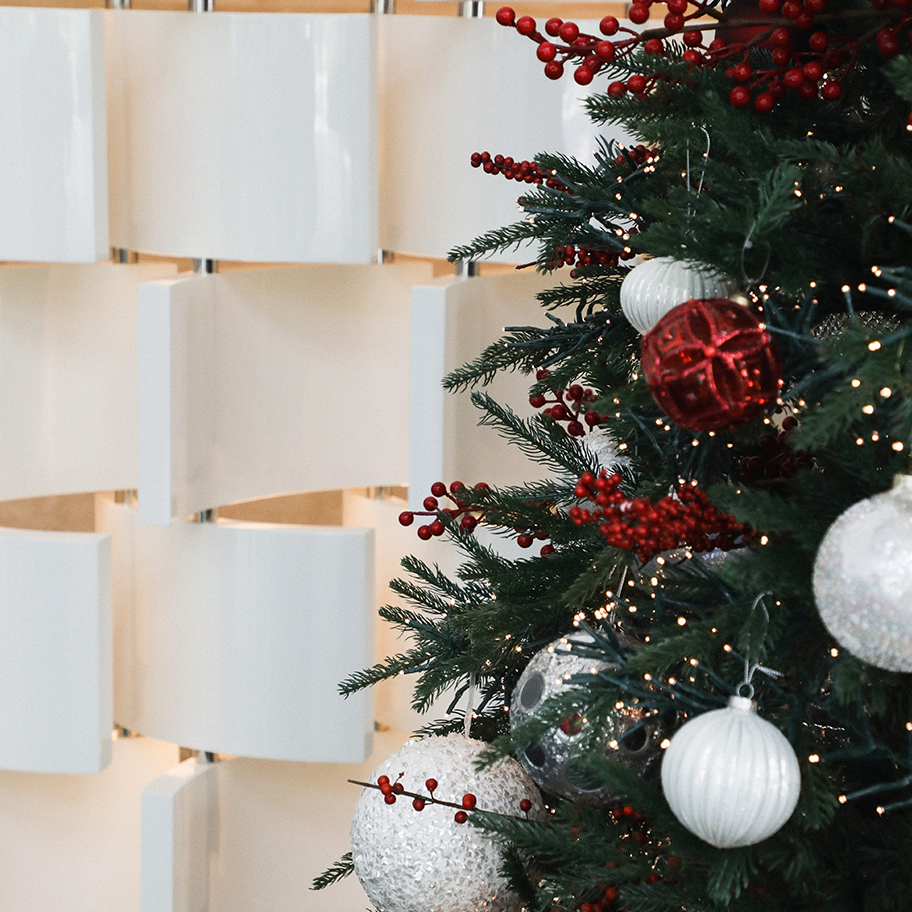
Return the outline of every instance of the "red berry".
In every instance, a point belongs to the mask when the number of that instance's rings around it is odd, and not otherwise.
[[[431,489],[431,494],[437,497],[444,496],[447,492],[447,487],[441,480],[432,484]]]
[[[390,781],[389,777],[385,775],[381,775],[377,781],[379,786],[389,785]]]
[[[840,84],[834,81],[829,81],[824,84],[821,89],[821,96],[828,101],[835,101],[841,96],[842,92]]]
[[[463,489],[465,488],[465,484],[460,481],[455,481],[450,484],[449,489],[451,494],[456,495]]]
[[[607,36],[611,36],[617,33],[620,24],[618,19],[613,16],[606,16],[599,22],[599,28],[601,33]]]
[[[642,75],[636,74],[627,79],[627,86],[630,91],[636,94],[639,94],[645,91],[646,87],[646,80]]]
[[[782,6],[782,13],[786,18],[795,20],[802,10],[802,5],[796,0],[787,0]]]
[[[812,50],[818,52],[822,52],[826,50],[829,43],[829,39],[827,33],[820,31],[812,33],[809,39],[809,45]]]
[[[554,59],[557,53],[557,48],[552,42],[543,42],[538,45],[536,52],[538,59],[543,62],[548,62]]]
[[[496,14],[496,21],[503,26],[509,26],[513,25],[515,17],[515,11],[511,8],[506,6],[499,9]]]
[[[750,92],[745,86],[736,86],[731,91],[729,97],[730,103],[736,107],[745,107],[750,101]]]
[[[774,98],[769,92],[763,92],[755,98],[754,105],[755,109],[759,112],[766,113],[773,109],[775,102]]]
[[[571,436],[583,436],[585,433],[585,429],[581,422],[574,420],[567,425],[567,433]]]
[[[753,74],[753,69],[748,63],[742,62],[734,67],[732,75],[737,82],[747,82]]]
[[[626,93],[626,87],[625,83],[619,81],[615,81],[610,83],[607,90],[609,94],[621,96]]]
[[[391,792],[384,795],[384,801],[389,805],[396,803],[396,795]]]
[[[771,53],[772,61],[776,66],[781,67],[785,66],[791,58],[792,54],[790,49],[782,47],[775,47]]]
[[[809,80],[805,80],[798,89],[797,93],[802,100],[810,100],[816,97],[818,88],[816,83]]]
[[[515,21],[515,26],[518,33],[525,36],[530,36],[536,32],[536,23],[535,19],[529,16],[524,16]]]
[[[559,36],[566,44],[570,44],[579,36],[580,32],[579,27],[573,22],[566,22],[560,27]]]
[[[775,13],[781,7],[781,0],[760,0],[759,5],[762,12],[769,14]]]
[[[434,520],[428,528],[432,536],[438,536],[442,535],[444,531],[444,527],[443,523],[439,520]]]
[[[477,802],[476,795],[469,793],[463,795],[461,802],[463,808],[470,810],[476,807]]]
[[[822,76],[823,72],[821,64],[817,61],[810,61],[803,66],[802,71],[804,76],[811,81],[817,82]]]
[[[801,29],[805,30],[811,28],[815,19],[808,11],[803,10],[794,20],[796,26]]]
[[[474,489],[479,492],[489,491],[490,487],[487,483],[483,482],[479,482],[475,484]]]
[[[526,534],[522,534],[517,537],[517,543],[519,547],[524,548],[528,548],[532,545],[534,540],[533,536]]]
[[[679,31],[684,27],[685,21],[684,17],[682,15],[674,13],[668,13],[664,19],[664,24],[667,29],[675,32]]]
[[[399,523],[404,526],[407,526],[412,524],[414,520],[414,514],[409,511],[405,511],[399,514]]]
[[[592,82],[593,76],[593,72],[591,68],[584,63],[574,70],[574,81],[580,85],[587,85]]]
[[[656,38],[651,38],[646,41],[644,48],[645,53],[652,54],[662,54],[664,49],[662,41]]]
[[[797,89],[804,81],[804,75],[801,69],[796,67],[794,67],[786,71],[782,78],[786,86],[791,89]]]
[[[545,31],[550,37],[558,37],[560,28],[563,24],[563,20],[556,17],[552,17],[547,20],[545,26]]]
[[[631,6],[628,12],[628,17],[634,24],[644,24],[649,18],[649,9],[644,3],[638,2],[634,2]]]
[[[614,58],[616,51],[614,43],[604,39],[596,44],[595,53],[601,60],[609,61]]]
[[[555,60],[547,63],[544,68],[545,77],[554,80],[560,79],[562,77],[564,70],[563,64]]]
[[[667,0],[666,6],[669,11],[676,14],[685,14],[688,4],[688,0]]]
[[[418,537],[423,540],[429,540],[432,536],[430,526],[426,525],[421,525],[417,530]]]
[[[524,813],[528,814],[532,807],[532,803],[530,799],[525,798],[520,801],[520,808]]]
[[[428,778],[425,783],[425,786],[430,793],[433,793],[437,789],[438,785],[438,781],[433,778]]]
[[[392,787],[394,791],[400,793],[404,791],[404,786],[400,782],[396,782]]]
[[[422,811],[426,804],[425,800],[420,798],[415,798],[412,803],[413,807],[416,811]]]
[[[895,35],[891,29],[886,28],[879,31],[876,36],[876,41],[879,49],[884,56],[895,56],[899,50],[899,43]]]
[[[473,532],[479,521],[473,515],[469,514],[461,518],[460,525],[463,530],[470,533]]]
[[[700,45],[702,41],[702,34],[698,31],[689,31],[684,33],[682,37],[683,43],[689,47],[694,47]]]
[[[543,546],[540,550],[541,556],[547,556],[555,553],[555,549],[553,545],[548,544]]]
[[[425,498],[423,502],[423,506],[425,511],[436,511],[438,507],[438,502],[436,498],[431,496]]]
[[[792,44],[792,39],[790,31],[787,28],[781,27],[773,31],[770,37],[771,42],[778,47],[788,47]]]
[[[457,811],[454,816],[455,822],[459,824],[464,824],[468,820],[468,816],[465,811]]]
[[[826,0],[805,0],[805,8],[813,14],[821,12],[824,8],[826,4]]]

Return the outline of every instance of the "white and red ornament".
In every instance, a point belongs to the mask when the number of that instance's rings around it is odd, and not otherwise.
[[[663,316],[676,306],[692,299],[728,297],[736,291],[734,283],[712,267],[691,261],[676,260],[670,257],[656,257],[644,261],[632,269],[624,279],[620,292],[620,300],[622,311],[629,321],[641,334],[645,334],[655,326]]]
[[[394,787],[387,796],[377,788],[365,788],[357,801],[350,832],[354,872],[375,908],[388,912],[514,912],[521,902],[499,870],[503,860],[501,848],[485,831],[465,824],[466,812],[443,803],[423,802],[419,811],[410,796],[397,795],[396,786],[413,793],[429,791],[438,800],[465,807],[541,820],[545,812],[538,790],[517,762],[509,758],[480,770],[475,767],[487,745],[483,742],[455,735],[411,740],[373,771],[372,783],[385,776]]]
[[[817,608],[826,627],[839,643],[855,656],[882,669],[912,673],[912,475],[898,475],[891,490],[856,503],[841,515],[828,530],[819,548],[814,567],[813,584]]]
[[[800,771],[795,752],[786,738],[776,727],[756,714],[750,699],[734,695],[727,707],[705,713],[690,720],[674,735],[662,761],[661,779],[665,796],[675,816],[691,832],[717,848],[732,848],[756,844],[777,832],[793,813],[800,793]]]

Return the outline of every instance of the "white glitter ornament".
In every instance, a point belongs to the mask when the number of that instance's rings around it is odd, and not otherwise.
[[[481,910],[512,912],[521,902],[498,871],[503,859],[500,847],[487,833],[467,823],[456,824],[453,808],[429,803],[420,811],[415,811],[410,798],[402,796],[389,806],[378,789],[364,788],[357,802],[350,832],[355,874],[374,906],[382,912],[475,912]],[[432,778],[439,782],[433,797],[459,804],[466,793],[475,794],[478,809],[523,817],[519,804],[524,797],[532,801],[531,819],[543,819],[545,812],[538,790],[516,761],[507,759],[477,772],[475,765],[487,744],[456,735],[411,740],[373,771],[371,781],[375,783],[382,774],[403,785],[404,790],[427,795],[426,780]]]
[[[705,713],[690,720],[674,735],[662,761],[661,779],[665,796],[675,816],[691,832],[717,848],[731,848],[755,844],[775,833],[793,813],[800,793],[800,770],[794,751],[785,736],[773,725],[757,715],[748,697],[733,696],[727,707]]]
[[[712,267],[690,261],[681,261],[668,257],[658,257],[645,260],[630,271],[623,281],[620,292],[620,300],[622,311],[629,321],[640,333],[645,334],[655,326],[663,316],[676,306],[693,299],[705,299],[715,297],[729,298],[736,290],[734,283]]]
[[[814,567],[813,584],[817,608],[826,627],[839,643],[855,656],[879,668],[912,673],[912,476],[896,476],[893,489],[856,503],[841,515],[828,530],[819,548]]]
[[[511,728],[539,714],[548,700],[572,685],[567,683],[572,676],[619,669],[619,664],[588,657],[572,647],[578,643],[584,650],[588,635],[577,633],[558,639],[534,655],[524,670],[513,692],[510,711]],[[589,775],[577,765],[579,748],[577,744],[587,735],[576,720],[567,720],[564,724],[547,732],[523,752],[520,761],[533,780],[545,790],[583,804],[599,806],[616,800],[607,792],[594,786]],[[641,775],[647,775],[655,766],[661,753],[659,744],[669,731],[659,718],[641,726],[626,739],[622,736],[647,716],[633,699],[630,704],[619,707],[607,727],[599,733],[595,743],[604,754],[620,761]]]

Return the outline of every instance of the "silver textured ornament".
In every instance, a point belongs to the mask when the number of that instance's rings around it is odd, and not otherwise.
[[[855,656],[879,668],[912,673],[912,476],[897,476],[893,489],[856,503],[841,515],[828,530],[819,548],[814,567],[813,584],[817,608],[826,627],[839,643]]]
[[[712,267],[690,261],[682,261],[667,257],[656,257],[644,261],[632,269],[624,279],[620,292],[620,302],[623,313],[634,327],[643,335],[650,331],[671,309],[689,300],[730,296],[736,289],[736,285]]]
[[[420,812],[414,809],[411,798],[400,796],[394,804],[387,804],[378,789],[364,788],[357,802],[350,831],[355,874],[374,906],[383,912],[512,912],[521,902],[498,871],[503,859],[501,849],[487,833],[469,824],[456,824],[453,808],[429,803]],[[478,809],[521,816],[520,801],[527,797],[533,804],[528,816],[541,820],[545,814],[539,791],[517,763],[510,758],[479,771],[474,767],[487,744],[459,735],[411,740],[373,771],[372,783],[384,774],[393,782],[399,781],[407,791],[426,794],[425,782],[429,777],[438,780],[435,798],[460,803],[465,793],[474,794]]]
[[[717,848],[731,848],[755,844],[775,833],[791,816],[797,803],[801,785],[799,764],[790,743],[776,727],[757,715],[748,697],[735,696],[730,699],[728,707],[704,713],[685,723],[673,737],[663,757],[661,774],[663,790],[673,813],[688,830]]]
[[[513,692],[510,711],[511,728],[536,716],[548,700],[572,685],[567,682],[572,676],[619,669],[619,664],[587,657],[574,649],[574,643],[579,644],[578,650],[585,651],[587,635],[577,633],[556,640],[533,656],[520,678]],[[582,731],[580,720],[569,719],[543,736],[523,752],[520,761],[533,780],[547,791],[583,804],[598,806],[611,803],[613,799],[609,793],[596,787],[577,764],[580,740],[592,736]],[[659,719],[642,726],[627,739],[622,736],[647,716],[633,699],[629,704],[617,709],[612,722],[596,739],[598,749],[642,775],[648,774],[655,765],[660,753],[659,744],[668,731]]]

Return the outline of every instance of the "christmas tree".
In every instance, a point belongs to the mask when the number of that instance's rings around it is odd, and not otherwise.
[[[522,186],[524,218],[452,251],[463,262],[532,242],[538,269],[553,274],[554,288],[540,295],[544,325],[516,327],[445,381],[453,393],[470,393],[482,417],[550,471],[548,479],[518,489],[441,480],[428,495],[417,534],[455,539],[466,558],[457,580],[411,557],[393,588],[403,601],[380,614],[410,637],[405,651],[343,683],[346,693],[402,673],[415,675],[414,707],[424,712],[446,690],[474,694],[470,758],[452,756],[463,718],[430,719],[424,731],[430,772],[403,756],[364,791],[380,804],[358,835],[362,882],[393,881],[371,896],[381,912],[482,907],[597,912],[906,910],[912,890],[912,492],[908,472],[912,427],[912,7],[907,0],[732,0],[728,3],[634,0],[629,27],[608,15],[593,35],[557,18],[540,24],[505,7],[496,16],[544,63],[544,76],[605,84],[587,103],[595,127],[619,123],[636,141],[627,146],[601,141],[593,165],[552,153],[517,162],[502,150],[477,153],[470,164]],[[428,858],[443,852],[452,883],[383,861],[376,819],[397,802],[415,823],[396,823]],[[444,794],[433,763],[482,778],[508,766],[515,757],[541,788],[530,793],[518,778],[494,782],[491,794]],[[527,372],[535,418],[525,421],[483,389],[499,371]],[[510,559],[477,540],[479,523],[516,539],[530,556]],[[497,877],[472,870],[476,838],[497,847]],[[431,809],[457,822],[453,832],[428,821]],[[346,858],[320,881],[324,885],[352,869]],[[464,877],[484,885],[474,899]]]

